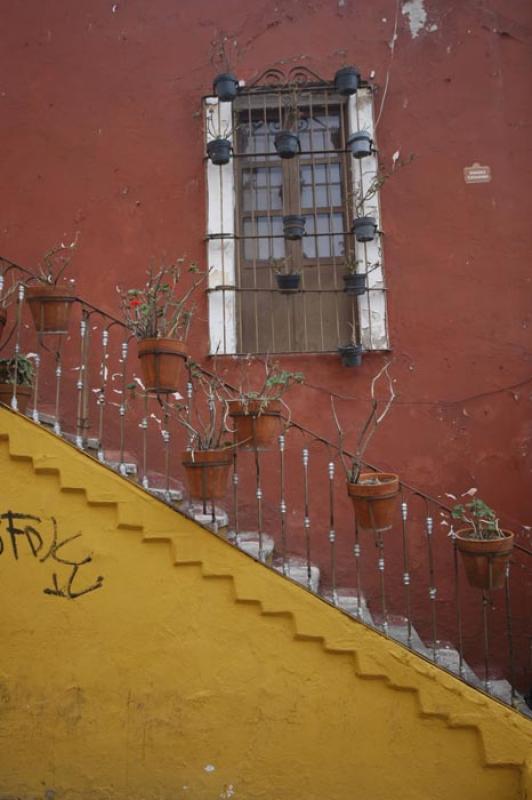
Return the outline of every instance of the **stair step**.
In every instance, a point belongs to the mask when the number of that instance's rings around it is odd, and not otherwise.
[[[260,548],[259,536],[257,532],[253,531],[238,532],[238,536],[234,531],[230,531],[228,535],[228,540],[234,544],[240,549],[247,553],[254,558],[263,562],[271,565],[275,543],[272,537],[264,533],[262,534],[261,539],[262,548]],[[260,549],[262,549],[262,553],[259,553]]]
[[[285,559],[284,566],[282,562],[276,562],[273,566],[275,570],[285,575],[303,586],[307,587],[314,593],[318,594],[320,577],[320,570],[315,564],[310,564],[310,577],[306,559],[294,556],[291,556]]]
[[[358,595],[351,589],[338,588],[335,592],[328,591],[323,594],[324,599],[341,609],[341,610],[371,626],[375,627],[373,620],[365,599],[364,595]]]
[[[227,527],[228,523],[228,516],[224,509],[217,506],[214,509],[214,521],[213,518],[212,508],[210,503],[207,504],[207,513],[204,512],[203,502],[189,502],[180,510],[195,521],[216,532],[223,528]]]

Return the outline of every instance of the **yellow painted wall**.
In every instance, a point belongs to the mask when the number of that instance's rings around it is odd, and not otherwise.
[[[231,797],[242,800],[506,800],[531,797],[532,724],[361,625],[216,538],[44,430],[4,408],[0,412],[1,515],[11,511],[40,518],[10,520],[22,533],[8,533],[9,518],[1,518],[0,591],[1,613],[0,690],[0,798],[76,800],[212,800]]]

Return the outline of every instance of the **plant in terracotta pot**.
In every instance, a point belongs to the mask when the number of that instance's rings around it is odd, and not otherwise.
[[[286,257],[277,259],[271,259],[271,264],[275,274],[278,287],[281,293],[289,294],[300,287],[301,273],[293,267],[293,260],[291,256]]]
[[[184,467],[189,495],[194,499],[204,501],[222,499],[226,494],[234,447],[231,428],[228,423],[228,400],[227,389],[218,376],[204,373],[193,364],[190,368],[190,377],[193,388],[192,397],[195,399],[187,404],[176,404],[177,420],[189,434],[189,445],[183,456],[182,463]]]
[[[31,283],[26,286],[26,299],[30,309],[36,330],[39,335],[48,335],[52,334],[67,335],[72,305],[75,299],[73,280],[64,282],[64,274],[70,263],[78,244],[79,233],[70,244],[61,243],[45,253],[40,264],[35,284]]]
[[[25,413],[29,401],[32,393],[34,370],[32,361],[25,355],[21,354],[5,359],[0,359],[0,402],[11,407],[14,396],[16,399],[16,407],[21,413]]]
[[[501,529],[496,514],[485,502],[478,498],[473,498],[469,502],[456,504],[451,511],[452,518],[463,523],[465,527],[453,532],[455,544],[461,555],[469,584],[485,591],[504,587],[507,565],[511,555],[514,543],[514,533]]]
[[[273,442],[280,429],[282,405],[289,411],[282,398],[291,386],[303,383],[305,377],[302,373],[283,370],[277,362],[271,363],[266,359],[264,363],[264,378],[261,386],[257,390],[249,388],[249,374],[252,360],[248,358],[242,366],[242,378],[237,398],[229,400],[229,414],[233,423],[235,444],[243,449],[253,449],[258,450],[267,449]]]
[[[126,325],[134,334],[138,342],[138,353],[146,392],[165,394],[178,392],[181,381],[182,369],[187,357],[186,343],[194,311],[191,301],[194,294],[207,275],[194,263],[190,263],[185,273],[200,276],[192,279],[187,288],[180,292],[183,279],[184,259],[180,258],[173,265],[163,265],[157,272],[150,268],[147,272],[147,281],[143,287],[124,290],[120,289],[122,311]]]
[[[399,489],[399,479],[398,474],[364,470],[363,458],[364,454],[374,434],[389,412],[396,397],[392,379],[388,371],[390,363],[386,363],[372,379],[370,388],[371,404],[370,412],[363,425],[356,444],[356,448],[351,465],[346,462],[344,452],[344,434],[337,417],[333,398],[331,398],[332,409],[339,435],[340,451],[347,478],[347,489],[353,504],[359,528],[372,530],[379,535],[392,527]],[[387,394],[383,399],[377,396],[379,385],[382,380],[386,380]]]

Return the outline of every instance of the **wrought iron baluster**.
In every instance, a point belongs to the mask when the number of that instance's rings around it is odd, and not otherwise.
[[[169,428],[169,417],[168,404],[164,403],[163,426],[162,435],[164,446],[164,478],[165,482],[164,495],[166,502],[170,502],[171,498],[170,491],[170,442],[171,440]],[[205,470],[201,472],[204,474]],[[213,520],[214,523],[215,518]]]
[[[238,468],[237,449],[235,446],[233,453],[233,471],[232,478],[233,500],[234,529],[235,537],[235,544],[239,546],[239,518],[238,495],[238,485],[239,483]]]
[[[120,359],[122,367],[122,377],[121,400],[119,407],[119,473],[125,476],[127,473],[124,457],[125,453],[125,426],[126,404],[126,376],[128,352],[128,341],[124,341],[121,346],[121,352]]]
[[[286,519],[287,507],[285,497],[285,437],[282,433],[278,438],[280,457],[280,508],[281,530],[282,556],[282,570],[283,574],[286,574],[287,540]]]
[[[307,581],[307,589],[311,588],[312,571],[311,566],[311,526],[309,500],[309,452],[308,448],[303,448],[302,453],[302,459],[304,474],[304,523],[305,543],[306,559]]]
[[[489,631],[488,608],[490,604],[489,592],[485,590],[482,590],[482,620],[483,640],[484,662],[484,687],[486,691],[489,691]]]
[[[256,445],[256,417],[252,415],[252,440],[254,444],[254,450],[256,474],[256,488],[257,510],[258,541],[259,543],[259,560],[264,561],[263,542],[263,521],[262,504],[263,494],[261,484],[261,475],[259,451]]]
[[[358,522],[356,514],[353,512],[355,539],[353,549],[353,553],[355,560],[355,570],[356,592],[357,603],[356,610],[357,617],[361,619],[362,617],[362,609],[361,566],[361,548]]]
[[[142,485],[144,489],[149,489],[148,470],[148,407],[149,395],[145,390],[143,393],[143,416],[139,426],[142,432]]]
[[[75,443],[78,448],[83,449],[86,444],[86,433],[88,426],[88,401],[87,397],[88,385],[88,363],[89,341],[90,334],[89,327],[89,312],[83,307],[80,325],[80,364],[76,386],[78,393],[76,436]]]
[[[408,540],[407,524],[408,516],[408,505],[402,494],[401,511],[402,529],[403,565],[403,584],[405,588],[405,600],[407,628],[407,636],[408,646],[412,648],[412,624],[411,601],[411,577],[409,565]]]
[[[55,372],[56,382],[55,405],[55,413],[53,429],[56,435],[61,435],[60,412],[60,399],[61,389],[62,367],[61,353],[59,349],[55,354],[56,361]]]
[[[510,684],[511,686],[510,701],[512,706],[515,706],[516,702],[515,677],[515,660],[513,634],[512,616],[511,611],[511,597],[510,574],[510,561],[506,564],[504,589],[505,593],[505,601],[506,623],[508,643]]]
[[[456,616],[458,643],[459,665],[458,663],[459,672],[459,676],[464,678],[463,637],[462,616],[460,585],[460,574],[458,560],[458,552],[456,544],[456,536],[452,527],[451,528],[450,535],[452,540],[453,550],[453,567],[455,591],[454,593]]]
[[[425,522],[426,536],[428,553],[429,575],[429,596],[431,608],[432,634],[432,657],[434,662],[437,663],[437,614],[436,609],[437,589],[435,583],[434,552],[433,554],[433,518],[428,512],[428,507]]]
[[[104,413],[106,401],[105,397],[108,377],[108,368],[107,363],[109,356],[108,352],[109,334],[109,329],[105,328],[102,332],[102,357],[100,367],[100,376],[101,382],[97,398],[98,412],[98,446],[97,457],[100,462],[104,462],[103,432],[104,430]]]
[[[17,390],[18,382],[18,365],[20,353],[20,342],[22,323],[22,310],[25,292],[25,288],[22,283],[18,285],[17,293],[16,316],[16,333],[14,351],[14,372],[13,389],[11,401],[11,406],[14,410],[18,410]]]
[[[335,525],[334,502],[334,485],[335,467],[334,462],[330,461],[328,465],[329,491],[329,532],[328,536],[330,545],[331,579],[332,601],[336,605],[338,600],[336,586],[336,538]]]
[[[39,353],[35,353],[34,358],[33,390],[33,398],[32,419],[36,424],[40,424],[40,418],[38,410],[39,381],[41,357]]]

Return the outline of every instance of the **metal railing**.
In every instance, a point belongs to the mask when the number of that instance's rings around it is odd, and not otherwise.
[[[171,401],[146,393],[139,378],[132,335],[117,317],[78,297],[73,304],[69,334],[37,336],[24,299],[24,285],[17,286],[0,343],[0,357],[30,355],[35,368],[31,399],[26,412],[36,424],[45,424],[99,460],[112,465],[124,476],[136,477],[143,487],[218,530],[228,529],[229,540],[321,597],[474,685],[524,709],[518,693],[528,693],[532,680],[532,633],[530,625],[532,551],[517,542],[501,590],[489,592],[471,588],[466,582],[452,530],[449,506],[402,481],[392,528],[384,533],[361,529],[348,496],[339,446],[293,420],[280,416],[277,439],[268,451],[233,449],[231,486],[221,508],[214,502],[186,502],[180,453],[189,446],[189,436],[173,414]],[[183,386],[183,401],[190,409],[196,401],[191,381]],[[14,382],[9,403],[21,410],[21,387]]]

